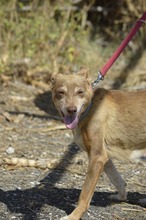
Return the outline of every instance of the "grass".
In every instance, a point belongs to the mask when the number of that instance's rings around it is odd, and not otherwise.
[[[3,73],[13,71],[13,66],[19,65],[25,63],[29,69],[46,69],[50,72],[57,71],[66,71],[71,70],[76,71],[80,65],[88,65],[93,72],[100,68],[108,57],[111,55],[119,42],[119,36],[122,23],[124,28],[127,23],[124,24],[124,19],[128,17],[128,11],[131,6],[125,6],[125,11],[117,5],[119,14],[114,22],[110,17],[105,18],[110,20],[107,27],[107,22],[101,26],[97,23],[96,33],[91,37],[93,30],[92,25],[96,25],[91,21],[85,20],[85,17],[88,17],[87,11],[83,8],[78,11],[66,10],[62,10],[66,5],[71,8],[72,4],[62,0],[53,2],[47,0],[41,1],[35,0],[29,1],[29,4],[22,4],[22,1],[14,0],[0,1],[0,16],[1,20],[0,27],[0,72]],[[141,10],[140,6],[142,7],[144,3],[142,1],[139,5],[139,11]],[[97,13],[98,19],[102,18],[101,13]],[[103,7],[104,8],[108,7],[108,0]],[[93,4],[92,3],[88,9],[92,9]],[[82,25],[84,16],[84,23],[89,25]],[[117,29],[119,32],[113,32]],[[130,1],[124,1],[129,3]],[[129,16],[129,22],[130,20],[130,14]],[[123,19],[123,24],[121,20],[121,19]],[[138,9],[136,11],[138,14]]]

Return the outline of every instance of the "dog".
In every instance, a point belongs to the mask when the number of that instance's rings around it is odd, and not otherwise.
[[[121,201],[126,201],[126,184],[116,169],[111,158],[115,157],[119,159],[130,160],[132,157],[134,151],[146,148],[146,91],[137,91],[129,92],[113,90],[107,90],[103,88],[99,88],[93,89],[89,75],[89,68],[82,66],[79,72],[75,74],[52,74],[51,81],[51,85],[52,99],[64,122],[67,128],[73,130],[74,141],[77,145],[87,152],[89,161],[86,177],[82,189],[77,206],[72,213],[67,216],[61,218],[61,220],[79,220],[89,207],[97,182],[102,171],[104,171],[118,192],[115,198]]]

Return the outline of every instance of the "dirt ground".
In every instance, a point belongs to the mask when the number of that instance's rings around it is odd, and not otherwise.
[[[72,141],[72,133],[64,127],[61,122],[58,114],[53,105],[50,92],[15,79],[6,83],[1,84],[0,91],[0,156],[1,160],[0,173],[0,219],[7,220],[13,219],[22,220],[56,220],[72,211],[78,199],[85,176],[87,164],[87,159],[86,154],[79,149]],[[116,166],[127,183],[128,201],[120,203],[109,199],[110,195],[115,193],[115,189],[104,174],[100,178],[88,212],[83,216],[82,220],[100,220],[104,219],[115,220],[142,220],[146,219],[146,211],[144,203],[140,203],[140,199],[144,198],[146,191],[146,179],[145,162],[138,164],[128,164],[115,161]],[[58,164],[52,169],[44,168],[24,167],[12,166],[2,163],[5,157],[11,158],[16,157],[20,158],[39,159],[51,161],[57,158]],[[122,87],[131,89],[146,88],[146,68],[144,68],[142,63],[145,63],[145,53],[138,66],[135,67],[132,74],[136,73],[138,70],[142,78],[137,80],[133,80],[133,84],[129,86],[125,78]],[[104,87],[111,87],[112,81],[105,80]],[[115,86],[120,81],[114,79]],[[128,77],[134,79],[129,73]]]

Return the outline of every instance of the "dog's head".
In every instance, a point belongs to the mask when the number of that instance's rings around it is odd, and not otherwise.
[[[78,73],[74,74],[69,74],[65,75],[61,74],[53,74],[51,78],[51,82],[52,98],[56,107],[61,115],[65,124],[69,129],[73,129],[77,127],[81,114],[85,111],[90,104],[93,93],[92,91],[91,82],[88,76],[89,69],[85,67],[81,67],[80,71]]]

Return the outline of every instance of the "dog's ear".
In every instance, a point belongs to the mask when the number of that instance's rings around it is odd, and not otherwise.
[[[57,75],[57,73],[53,73],[51,76],[51,78],[50,82],[52,85],[55,84]]]
[[[54,86],[56,81],[57,75],[57,73],[53,73],[50,78],[50,81],[49,83],[51,90]]]
[[[80,69],[81,70],[77,73],[85,77],[86,78],[88,78],[89,72],[89,68],[85,66],[81,66]]]

